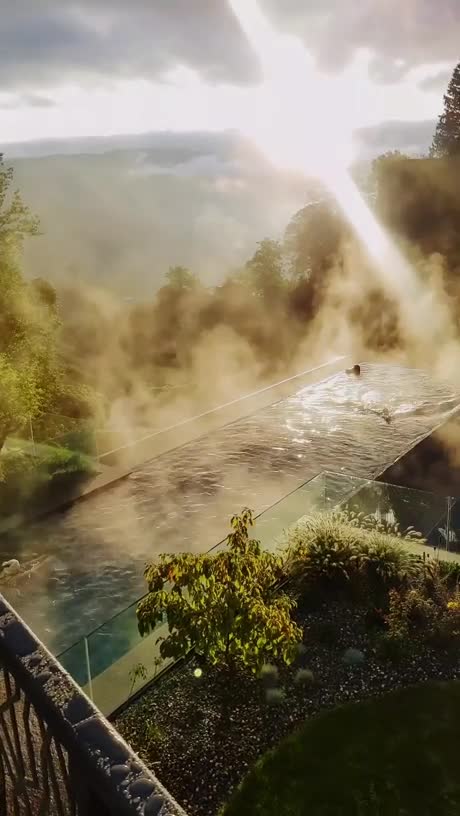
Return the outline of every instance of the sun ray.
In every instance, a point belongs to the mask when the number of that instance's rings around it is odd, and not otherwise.
[[[317,81],[312,80],[312,61],[299,39],[277,33],[268,21],[256,0],[229,0],[230,5],[263,69],[264,79],[254,120],[247,124],[246,133],[275,165],[319,177],[329,189],[372,257],[383,282],[398,298],[412,301],[419,296],[419,287],[415,271],[380,224],[360,193],[349,172],[351,160],[352,128],[344,117],[340,118],[340,99],[325,100]]]

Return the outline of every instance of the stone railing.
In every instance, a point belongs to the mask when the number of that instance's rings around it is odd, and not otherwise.
[[[184,812],[65,671],[0,594],[0,814],[10,816],[187,816]]]

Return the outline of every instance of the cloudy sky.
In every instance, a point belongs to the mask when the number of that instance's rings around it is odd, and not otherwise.
[[[214,131],[243,127],[260,104],[261,68],[227,0],[14,0],[0,0],[0,131],[2,143],[34,139],[91,136],[149,131]],[[443,94],[452,68],[459,59],[460,25],[459,0],[387,0],[259,0],[266,18],[284,35],[299,37],[310,61],[307,75],[290,76],[292,96],[302,110],[309,111],[314,97],[327,95],[334,107],[340,100],[340,111],[350,129],[368,128],[385,122],[398,129],[404,123],[433,121],[440,112]]]

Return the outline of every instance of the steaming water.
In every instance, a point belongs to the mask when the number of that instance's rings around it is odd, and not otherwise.
[[[445,418],[459,404],[460,399],[446,387],[435,385],[424,372],[380,365],[364,366],[360,379],[341,374],[303,389],[293,396],[154,459],[131,476],[61,514],[57,514],[20,532],[3,547],[4,558],[18,557],[22,561],[44,553],[52,555],[50,570],[33,575],[20,589],[6,591],[13,605],[52,650],[58,653],[141,595],[144,590],[142,575],[145,562],[156,552],[179,550],[207,550],[227,534],[229,515],[248,505],[258,513],[319,472],[327,470],[371,478],[376,476]],[[391,414],[390,425],[383,419],[381,411]]]

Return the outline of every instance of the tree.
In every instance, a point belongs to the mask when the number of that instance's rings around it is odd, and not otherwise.
[[[317,279],[319,283],[332,264],[339,250],[343,238],[349,234],[350,230],[341,211],[330,195],[324,195],[321,199],[313,201],[296,213],[291,220],[285,232],[285,250],[291,260],[291,271],[294,278]]]
[[[158,562],[147,567],[145,572],[149,593],[139,604],[137,610],[138,626],[141,635],[149,634],[166,617],[169,633],[166,637],[159,637],[160,653],[163,658],[179,658],[186,655],[192,647],[211,664],[222,665],[228,669],[247,668],[257,671],[270,659],[281,659],[290,664],[295,657],[302,632],[289,616],[294,604],[286,595],[276,591],[276,583],[282,576],[282,559],[273,554],[262,550],[259,542],[249,538],[249,528],[253,523],[252,512],[246,509],[231,520],[232,530],[227,539],[227,548],[216,554],[198,554],[161,555]]]
[[[460,154],[460,62],[455,68],[446,93],[444,97],[444,111],[440,116],[437,125],[430,153],[432,157],[454,156]]]
[[[187,290],[189,291],[193,289],[197,286],[198,282],[197,276],[195,274],[185,267],[178,265],[179,266],[170,267],[168,271],[165,275],[166,281],[166,286],[170,287],[176,290]]]
[[[285,287],[285,279],[283,273],[284,262],[282,248],[278,241],[265,239],[258,243],[256,251],[253,256],[247,263],[245,269],[245,281],[255,296],[263,298],[267,302],[273,302],[277,300]]]
[[[51,292],[47,290],[46,299],[43,286],[28,284],[23,278],[21,270],[21,252],[25,238],[39,234],[38,222],[23,202],[19,192],[11,190],[13,174],[11,169],[5,167],[0,155],[0,396],[0,451],[8,435],[18,430],[28,421],[39,415],[44,408],[48,397],[54,387],[56,372],[55,340],[57,321],[54,307],[50,307]]]

